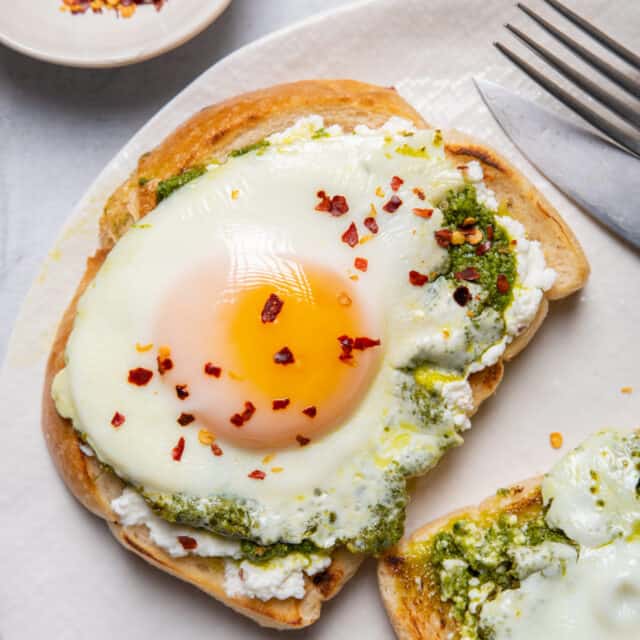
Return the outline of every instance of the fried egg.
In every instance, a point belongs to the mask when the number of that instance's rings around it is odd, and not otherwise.
[[[508,339],[502,316],[489,313],[476,321],[452,297],[452,284],[436,277],[447,265],[448,253],[433,233],[444,223],[438,203],[450,190],[462,187],[469,178],[446,158],[441,134],[395,119],[376,131],[363,126],[348,134],[314,115],[223,162],[210,165],[202,175],[169,196],[119,240],[79,302],[74,327],[66,347],[66,367],[57,377],[52,390],[60,413],[70,418],[101,461],[141,492],[155,508],[173,519],[227,534],[236,532],[264,544],[310,540],[322,548],[353,539],[403,508],[404,474],[432,467],[445,449],[458,442],[472,405],[465,370],[478,363],[489,348]],[[442,400],[434,412],[407,400],[417,383]],[[235,529],[208,515],[230,505],[241,512]],[[540,292],[539,282],[519,289]],[[423,426],[425,411],[430,411],[428,429]]]

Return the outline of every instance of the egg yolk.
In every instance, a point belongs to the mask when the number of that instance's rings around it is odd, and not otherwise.
[[[201,266],[174,286],[158,314],[155,340],[170,356],[172,367],[161,376],[174,394],[176,385],[184,385],[178,408],[196,418],[189,428],[205,428],[216,437],[242,447],[271,449],[275,447],[304,446],[343,423],[357,407],[375,371],[382,347],[376,343],[379,331],[348,278],[326,267],[283,258],[273,259],[239,269],[212,263]]]

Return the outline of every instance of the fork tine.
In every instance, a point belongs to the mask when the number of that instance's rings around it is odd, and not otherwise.
[[[640,57],[630,50],[615,41],[605,33],[557,0],[546,0],[547,3],[557,11],[573,22],[577,26],[597,40],[606,47],[640,71]]]
[[[640,137],[633,136],[609,121],[585,104],[571,95],[554,82],[550,80],[501,43],[495,41],[496,48],[543,88],[592,125],[635,154],[640,157]]]
[[[609,92],[603,89],[597,84],[572,67],[568,65],[550,51],[545,48],[514,26],[506,23],[506,28],[555,68],[565,77],[570,80],[602,104],[616,113],[636,128],[640,130],[640,109],[635,109]]]
[[[545,19],[521,3],[516,4],[521,10],[538,23],[543,28],[584,60],[627,91],[636,97],[640,98],[640,83],[591,52],[572,38],[565,34]]]

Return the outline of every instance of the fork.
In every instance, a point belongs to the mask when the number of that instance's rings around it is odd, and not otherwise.
[[[627,72],[609,63],[577,42],[550,22],[518,1],[517,7],[570,50],[593,67],[608,80],[616,84],[633,97],[631,101],[622,100],[571,66],[516,27],[508,23],[505,27],[544,61],[554,68],[567,79],[612,112],[633,129],[640,131],[640,82]],[[622,128],[609,118],[605,117],[575,97],[500,42],[494,42],[496,48],[543,88],[592,125],[635,154],[640,155],[640,135]],[[640,56],[618,43],[605,33],[557,0],[544,0],[550,6],[620,58],[633,69],[640,72]]]

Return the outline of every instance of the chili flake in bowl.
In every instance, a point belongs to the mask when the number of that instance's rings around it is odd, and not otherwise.
[[[128,18],[133,16],[138,5],[154,5],[156,10],[160,10],[164,4],[165,0],[63,0],[60,10],[64,12],[68,12],[74,15],[83,14],[90,10],[92,13],[103,13],[104,10],[113,10],[118,17]]]

